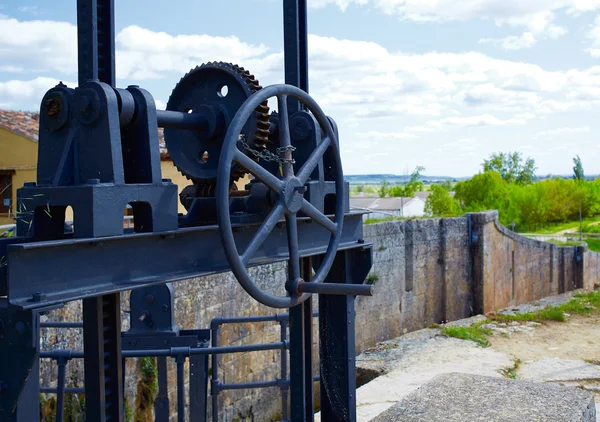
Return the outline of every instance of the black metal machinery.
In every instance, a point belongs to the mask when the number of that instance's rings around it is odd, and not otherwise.
[[[164,111],[157,110],[151,94],[138,86],[115,87],[114,0],[78,0],[79,87],[73,88],[60,84],[47,92],[41,103],[37,181],[18,189],[17,235],[0,241],[0,421],[31,421],[31,400],[37,400],[35,369],[39,364],[39,314],[71,301],[83,299],[83,317],[86,418],[87,422],[123,421],[123,358],[149,355],[175,357],[178,363],[211,353],[208,330],[181,330],[173,324],[173,282],[231,270],[249,295],[271,308],[289,308],[290,342],[275,347],[289,347],[291,421],[313,420],[312,323],[312,294],[319,294],[321,411],[323,421],[355,421],[354,302],[356,295],[373,295],[372,286],[363,284],[372,263],[372,247],[362,239],[362,214],[349,212],[348,186],[344,183],[336,124],[308,94],[306,0],[284,0],[285,84],[262,87],[247,70],[229,63],[206,63],[187,73],[176,86]],[[285,297],[260,290],[247,272],[248,267],[283,261],[289,263]],[[158,131],[162,127],[173,163],[191,182],[179,195],[177,186],[161,175]],[[120,292],[131,290],[132,327],[127,333],[120,332]],[[123,210],[129,205],[133,208],[134,228],[123,228]],[[65,209],[72,206],[74,217],[73,230],[65,230]],[[249,172],[254,178],[241,190],[236,189],[236,181]],[[270,112],[267,99],[277,97],[277,112]],[[178,215],[178,199],[188,212]],[[195,360],[201,368],[209,361]],[[157,348],[157,338],[167,347]],[[207,399],[198,398],[201,408]]]

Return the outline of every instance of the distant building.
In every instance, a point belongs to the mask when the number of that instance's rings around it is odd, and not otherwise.
[[[376,219],[390,217],[421,217],[425,216],[425,200],[418,196],[412,198],[404,197],[376,198],[350,197],[350,206],[351,210],[357,210],[370,211],[370,214],[366,215],[365,218]]]
[[[16,204],[17,189],[21,188],[25,182],[32,182],[37,180],[38,139],[39,127],[39,112],[26,112],[0,109],[0,226],[14,224],[16,215],[19,210]],[[160,153],[162,177],[171,179],[173,183],[178,185],[179,193],[192,182],[182,175],[174,165],[164,142],[163,128],[158,128],[158,147]],[[240,190],[250,179],[246,176],[235,183]],[[66,212],[66,220],[73,220],[72,209],[68,208]],[[179,212],[185,213],[186,211],[182,204],[178,201]],[[124,210],[129,216],[131,209]]]

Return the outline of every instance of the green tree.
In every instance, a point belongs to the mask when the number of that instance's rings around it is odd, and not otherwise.
[[[448,179],[439,184],[441,187],[449,192],[452,192],[454,188],[454,186],[453,182],[449,179]]]
[[[575,166],[573,167],[574,175],[573,176],[577,183],[578,196],[579,202],[579,211],[580,233],[580,240],[582,240],[582,236],[583,226],[582,222],[583,218],[582,214],[584,191],[583,185],[585,181],[584,172],[580,157],[577,155],[573,160]]]
[[[421,172],[425,170],[425,168],[421,166],[417,166],[411,175],[409,181],[403,186],[395,186],[390,189],[390,196],[395,197],[414,197],[415,192],[423,191],[424,187],[424,183],[420,180]]]
[[[428,216],[437,217],[448,217],[460,215],[461,211],[459,204],[449,193],[443,186],[435,184],[431,188],[431,193],[427,198],[425,206],[425,212]]]
[[[455,189],[456,194],[455,197],[465,212],[477,212],[487,210],[502,210],[506,209],[506,203],[508,199],[508,184],[497,171],[487,171],[486,172],[477,174],[471,179],[457,183]]]
[[[523,163],[523,158],[521,152],[515,152],[503,153],[501,152],[492,154],[488,160],[484,160],[483,167],[485,172],[492,171],[498,172],[505,181],[509,183],[516,183],[522,185],[527,185],[533,183],[535,180],[535,172],[537,168],[533,159],[529,157]]]
[[[583,166],[582,168],[582,163],[580,157],[577,155],[573,160],[573,161],[575,165],[573,168],[574,173],[573,178],[578,181],[581,182],[585,180]]]
[[[383,180],[383,182],[381,186],[378,190],[377,192],[380,198],[383,198],[387,196],[390,191],[388,184],[386,180]]]

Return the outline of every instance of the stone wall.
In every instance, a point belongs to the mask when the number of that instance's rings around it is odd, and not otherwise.
[[[582,287],[590,289],[600,282],[600,255],[581,247],[564,248],[524,238],[510,231],[497,222],[497,212],[485,212],[458,218],[397,221],[366,225],[364,229],[364,240],[373,243],[373,267],[367,282],[375,284],[375,296],[356,298],[356,349],[358,353],[384,340],[437,323],[454,320]],[[176,322],[182,329],[209,328],[212,318],[273,314],[286,311],[270,309],[257,303],[244,292],[230,272],[175,283]],[[219,421],[276,420],[281,411],[281,396],[278,388],[221,392],[219,402]],[[218,371],[220,382],[233,383],[274,380],[280,377],[280,351],[268,351],[221,355]],[[280,341],[280,328],[276,322],[224,325],[220,334],[220,345],[233,345]],[[263,289],[278,294],[283,294],[286,271],[284,263],[250,269],[252,276]],[[81,349],[81,331],[44,329],[42,339],[42,349],[65,348]],[[74,302],[42,318],[55,321],[78,321],[81,314],[81,303]],[[127,369],[127,395],[131,407],[135,409],[135,396],[139,369],[137,359],[129,359]],[[176,420],[175,365],[169,362],[172,420]],[[56,366],[44,365],[42,371],[42,385],[56,385]],[[71,361],[68,371],[81,381],[82,362]],[[314,340],[315,373],[318,373],[317,327],[315,323]],[[128,328],[127,314],[123,313],[123,330]],[[127,294],[123,294],[123,309],[128,309]],[[318,298],[314,296],[314,310],[318,309]]]
[[[473,277],[474,281],[474,312],[485,313],[506,307],[534,301],[547,296],[555,295],[579,288],[592,288],[600,279],[600,255],[590,251],[585,247],[559,247],[555,245],[523,237],[509,230],[498,222],[496,211],[470,215],[474,240],[472,255],[474,263]]]

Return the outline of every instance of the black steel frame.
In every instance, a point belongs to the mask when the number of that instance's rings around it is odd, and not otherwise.
[[[0,421],[27,421],[33,411],[25,402],[39,392],[39,380],[35,381],[28,374],[39,369],[39,358],[54,356],[39,352],[39,313],[58,307],[64,302],[83,299],[83,315],[86,418],[87,422],[123,421],[123,358],[144,356],[175,357],[181,374],[182,362],[188,357],[248,350],[244,347],[205,347],[181,346],[165,349],[127,350],[121,337],[120,292],[229,270],[216,225],[131,233],[124,236],[82,237],[63,236],[54,240],[20,236],[0,240],[0,256],[7,260],[0,268],[0,349],[4,361],[0,363]],[[371,266],[372,245],[362,240],[362,213],[345,213],[340,243],[333,265],[321,288],[309,284],[313,269],[323,258],[331,233],[308,218],[298,218],[298,251],[304,292],[321,293],[319,304],[320,360],[321,406],[324,421],[355,421],[354,306],[353,285],[362,285]],[[115,88],[114,0],[78,0],[79,86],[94,80]],[[312,298],[289,309],[290,341],[257,346],[257,350],[289,349],[291,421],[312,421],[314,417],[312,358]],[[308,93],[307,15],[306,0],[283,0],[285,82]],[[277,225],[250,262],[251,266],[289,260],[285,236],[285,228]],[[233,226],[236,244],[243,245],[251,240],[258,225],[239,224]],[[183,126],[197,124],[167,112],[158,113],[159,123]],[[64,366],[69,359],[84,357],[78,352],[58,354],[60,378],[64,380]],[[288,113],[303,109],[298,101],[288,98]],[[98,179],[91,179],[84,192],[92,192]],[[165,191],[172,195],[173,186],[163,180]],[[93,223],[95,216],[89,215],[86,224]],[[137,88],[131,87],[132,92],[142,95]],[[117,192],[120,185],[115,185],[110,192]],[[160,227],[171,227],[171,220]],[[181,335],[193,334],[182,330]]]

